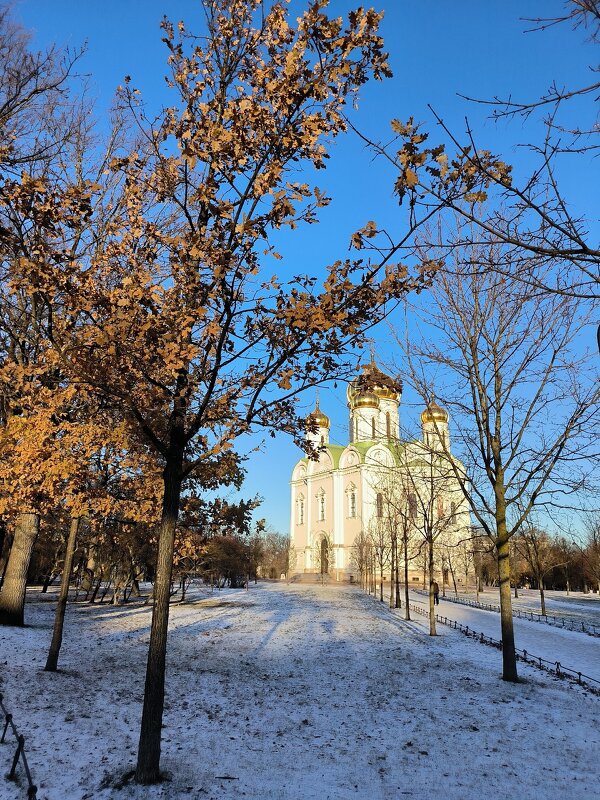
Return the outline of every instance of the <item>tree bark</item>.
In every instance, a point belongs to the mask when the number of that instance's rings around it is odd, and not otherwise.
[[[62,642],[64,622],[68,598],[68,594],[73,561],[80,521],[80,517],[75,517],[71,521],[67,543],[62,574],[61,584],[58,601],[55,613],[55,618],[52,639],[45,667],[45,671],[57,671],[58,659]]]
[[[14,538],[7,566],[3,587],[0,596],[0,625],[24,626],[24,609],[26,589],[27,574],[35,541],[39,531],[39,515],[32,513],[23,513],[18,515],[16,522]]]
[[[393,609],[395,600],[394,596],[395,592],[395,556],[393,538],[392,540],[391,553],[390,576],[390,590],[389,607]]]
[[[404,566],[405,601],[405,620],[409,621],[411,619],[410,615],[409,598],[408,566],[408,537],[406,531],[403,535],[403,544]]]
[[[540,576],[539,581],[540,602],[541,606],[541,615],[545,617],[546,615],[545,596],[544,585],[544,581],[542,576]]]
[[[501,626],[502,638],[503,680],[511,682],[518,682],[513,624],[510,576],[509,541],[505,531],[500,531],[496,545],[498,564],[500,599]]]
[[[434,548],[433,537],[430,535],[428,542],[428,561],[429,583],[429,606],[430,636],[437,636],[435,616],[434,593],[433,587],[434,579]]]
[[[181,471],[183,456],[183,448],[179,454],[171,454],[164,471],[164,489],[162,513],[159,531],[157,563],[154,587],[151,632],[147,663],[143,708],[135,780],[142,784],[157,783],[160,779],[161,732],[164,703],[166,656],[169,607],[175,532],[179,510],[181,490]]]
[[[395,562],[396,566],[395,577],[395,608],[401,608],[402,604],[400,596],[400,577],[399,560],[398,541],[398,537],[396,533],[395,542]]]

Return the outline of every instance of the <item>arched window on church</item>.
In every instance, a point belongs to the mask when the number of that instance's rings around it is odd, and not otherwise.
[[[325,503],[325,493],[322,489],[317,496],[318,517],[318,521],[325,521],[326,504]]]
[[[451,511],[450,520],[452,524],[456,524],[456,503],[452,501],[451,506]]]
[[[408,495],[409,517],[411,520],[415,520],[417,515],[417,501],[416,497],[414,493],[409,493]]]
[[[388,411],[386,414],[386,435],[388,439],[392,439],[391,428],[391,419],[390,414]]]
[[[297,510],[297,520],[300,525],[304,524],[304,498],[302,494],[298,499]]]
[[[376,433],[376,428],[375,419],[373,416],[371,422],[372,434],[372,438],[375,439]]]
[[[320,443],[323,447],[324,443],[324,437],[325,436],[321,435],[320,439]]]
[[[377,493],[376,498],[376,515],[379,519],[383,517],[383,493]]]
[[[355,420],[355,435],[354,440],[357,441],[359,440],[359,426],[358,417],[356,417]]]
[[[357,507],[356,488],[354,484],[350,484],[347,491],[348,501],[348,518],[355,518],[357,514]]]

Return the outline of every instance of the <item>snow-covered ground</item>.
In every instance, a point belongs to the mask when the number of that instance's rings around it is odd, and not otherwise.
[[[600,639],[575,631],[566,630],[527,619],[513,618],[515,645],[519,649],[550,662],[560,662],[561,666],[583,674],[598,682],[593,684],[600,690]],[[501,640],[500,614],[495,612],[454,603],[441,597],[435,612],[444,617],[456,621],[479,633],[482,633],[497,640]],[[419,593],[411,593],[411,601],[425,608],[428,603],[428,598]]]
[[[568,595],[564,592],[548,590],[545,592],[546,610],[547,615],[586,623],[600,628],[600,596],[592,592],[585,594],[581,592],[572,592]],[[529,589],[519,589],[517,598],[512,598],[513,608],[523,611],[531,611],[539,614],[541,611],[539,590]],[[499,590],[487,587],[485,592],[479,592],[479,602],[494,605],[499,605]],[[475,601],[476,597],[475,592],[467,593],[460,592],[458,597]],[[453,591],[447,588],[446,592],[449,599],[453,596]]]
[[[54,604],[34,600],[27,607],[27,629],[0,629],[0,690],[26,740],[27,752],[41,800],[215,799],[252,798],[267,800],[346,798],[476,800],[515,797],[531,800],[599,797],[600,699],[571,684],[521,664],[522,683],[514,685],[500,681],[500,653],[441,625],[438,638],[429,638],[424,617],[408,622],[353,586],[262,583],[248,591],[198,592],[185,604],[172,607],[162,765],[171,779],[156,787],[116,786],[135,761],[150,617],[147,606],[69,606],[59,674],[42,672],[51,633]],[[0,780],[0,798],[25,798],[25,789]],[[0,771],[8,770],[12,748],[0,747]],[[571,632],[569,642],[589,642],[599,652],[598,640]]]

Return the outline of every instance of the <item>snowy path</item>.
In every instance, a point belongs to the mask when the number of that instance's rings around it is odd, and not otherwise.
[[[0,679],[7,702],[27,739],[28,754],[41,800],[231,800],[245,797],[254,800],[397,800],[405,796],[415,800],[473,800],[515,797],[531,800],[598,797],[600,726],[600,700],[576,687],[523,665],[523,682],[514,686],[500,681],[500,654],[448,629],[438,638],[427,637],[424,619],[408,623],[354,587],[260,584],[249,591],[228,591],[172,608],[162,765],[172,780],[155,787],[116,786],[119,776],[131,767],[135,758],[150,614],[146,607],[70,606],[61,659],[63,671],[56,675],[41,672],[51,634],[53,603],[32,602],[27,609],[28,629],[0,629]],[[24,797],[24,791],[0,780],[0,800]],[[0,747],[2,772],[8,757]]]
[[[600,639],[579,632],[566,630],[534,621],[514,618],[513,622],[514,626],[516,647],[551,662],[559,661],[562,666],[584,674],[600,682]],[[501,639],[500,613],[471,607],[447,601],[441,597],[436,612],[497,640]],[[411,593],[411,601],[423,607],[427,605],[428,599],[421,594]],[[438,632],[443,635],[443,629]]]

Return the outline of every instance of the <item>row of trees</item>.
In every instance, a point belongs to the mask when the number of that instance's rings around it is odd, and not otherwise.
[[[538,526],[527,525],[511,540],[510,563],[511,575],[510,584],[517,598],[520,587],[539,590],[541,613],[546,615],[545,590],[600,593],[600,521],[597,517],[589,520],[584,533],[578,536],[547,532]],[[389,577],[389,607],[401,608],[404,600],[406,619],[410,619],[408,592],[411,586],[426,589],[430,587],[429,556],[423,529],[413,524],[405,527],[402,534],[398,537],[398,518],[379,520],[372,533],[360,532],[353,545],[352,563],[358,574],[360,585],[383,602],[386,583]],[[475,594],[477,600],[486,587],[498,588],[498,571],[493,546],[483,533],[474,531],[472,536],[457,541],[455,537],[441,536],[435,540],[433,578],[439,582],[442,596],[449,592],[457,596],[461,593]],[[415,570],[420,573],[421,579],[415,579]]]

